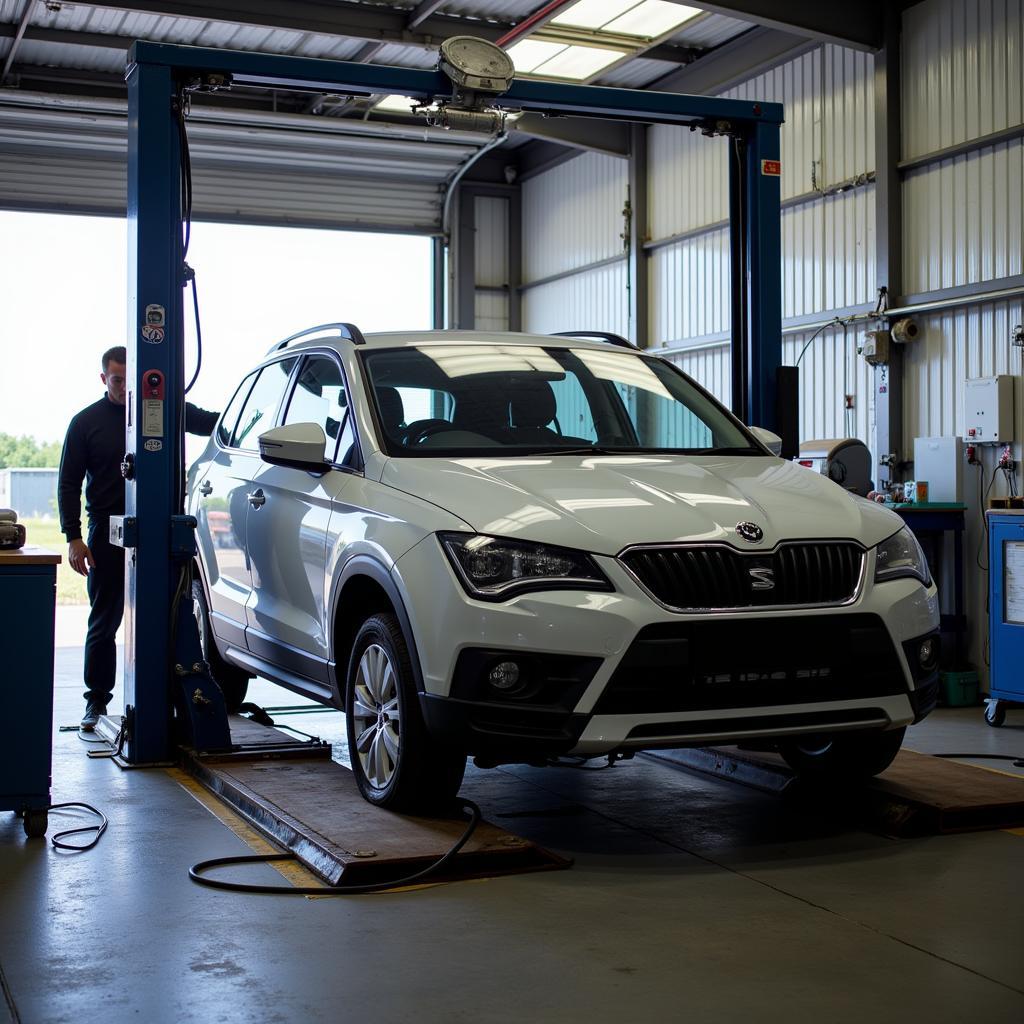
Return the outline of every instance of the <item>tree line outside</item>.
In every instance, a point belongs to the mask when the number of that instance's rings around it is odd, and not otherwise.
[[[11,468],[59,468],[62,442],[44,442],[27,435],[18,436],[0,432],[0,469]],[[28,544],[49,549],[66,556],[66,544],[56,519],[25,519],[22,524],[26,527]],[[57,598],[59,604],[86,604],[87,600],[84,578],[74,573],[64,557],[58,567]]]
[[[0,469],[9,468],[59,468],[62,442],[43,442],[27,435],[18,436],[0,432]]]

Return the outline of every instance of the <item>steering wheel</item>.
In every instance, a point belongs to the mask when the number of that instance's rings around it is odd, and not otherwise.
[[[448,420],[440,418],[428,418],[412,422],[403,431],[403,444],[408,448],[419,444],[432,434],[452,429],[452,425]]]

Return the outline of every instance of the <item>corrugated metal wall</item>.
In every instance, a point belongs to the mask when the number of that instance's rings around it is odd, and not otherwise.
[[[474,247],[476,293],[475,298],[475,325],[477,329],[489,331],[508,331],[509,323],[509,200],[499,196],[476,196],[474,213],[476,243]],[[504,289],[503,293],[493,289]]]
[[[526,331],[599,330],[628,334],[627,274],[625,260],[534,286],[535,281],[623,255],[624,206],[627,188],[627,161],[604,155],[586,153],[524,182],[522,190],[523,216],[523,324]]]
[[[904,12],[902,158],[916,158],[1024,123],[1024,0],[925,0]],[[992,280],[1023,274],[1024,144],[1018,139],[930,163],[906,174],[903,185],[905,290],[909,295]],[[1009,302],[976,302],[919,317],[923,336],[905,352],[904,429],[909,457],[915,436],[962,435],[964,381],[1002,373],[1016,374],[1015,459],[1021,460],[1024,425],[1024,392],[1020,350],[1010,347],[1011,330],[1024,319],[1024,303],[1019,299]],[[983,540],[979,504],[972,485],[965,562],[968,610],[972,622],[970,660],[984,671],[985,614],[970,611],[986,607],[987,575],[977,567],[979,545]],[[982,451],[984,487],[991,481],[999,450],[993,446]],[[1006,493],[1001,473],[992,484],[992,496]]]

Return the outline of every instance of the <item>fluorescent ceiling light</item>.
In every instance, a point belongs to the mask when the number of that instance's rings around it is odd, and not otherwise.
[[[374,109],[406,113],[412,113],[413,105],[423,101],[403,95],[395,94],[390,94],[385,96],[376,104]]]
[[[619,17],[603,26],[604,31],[650,38],[656,38],[682,25],[703,12],[699,9],[662,0],[646,0]]]
[[[512,60],[516,71],[522,73],[532,73],[534,69],[547,60],[566,49],[566,44],[535,39],[526,39],[516,43],[506,51]]]
[[[533,69],[532,73],[541,76],[583,80],[591,77],[627,55],[625,51],[594,47],[571,45],[565,47],[561,52]]]
[[[571,26],[644,38],[656,38],[682,25],[703,12],[697,8],[660,0],[581,0],[550,20],[550,24]]]

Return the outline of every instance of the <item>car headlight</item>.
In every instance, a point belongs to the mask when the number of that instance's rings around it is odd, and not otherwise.
[[[904,527],[900,531],[878,545],[876,551],[876,560],[875,583],[901,578],[913,578],[928,586],[931,581],[929,569],[925,555],[916,537],[908,527]]]
[[[517,594],[533,590],[569,589],[612,590],[611,584],[589,554],[559,547],[489,536],[463,533],[440,533],[439,539],[466,590],[471,596],[486,600],[505,600]]]

